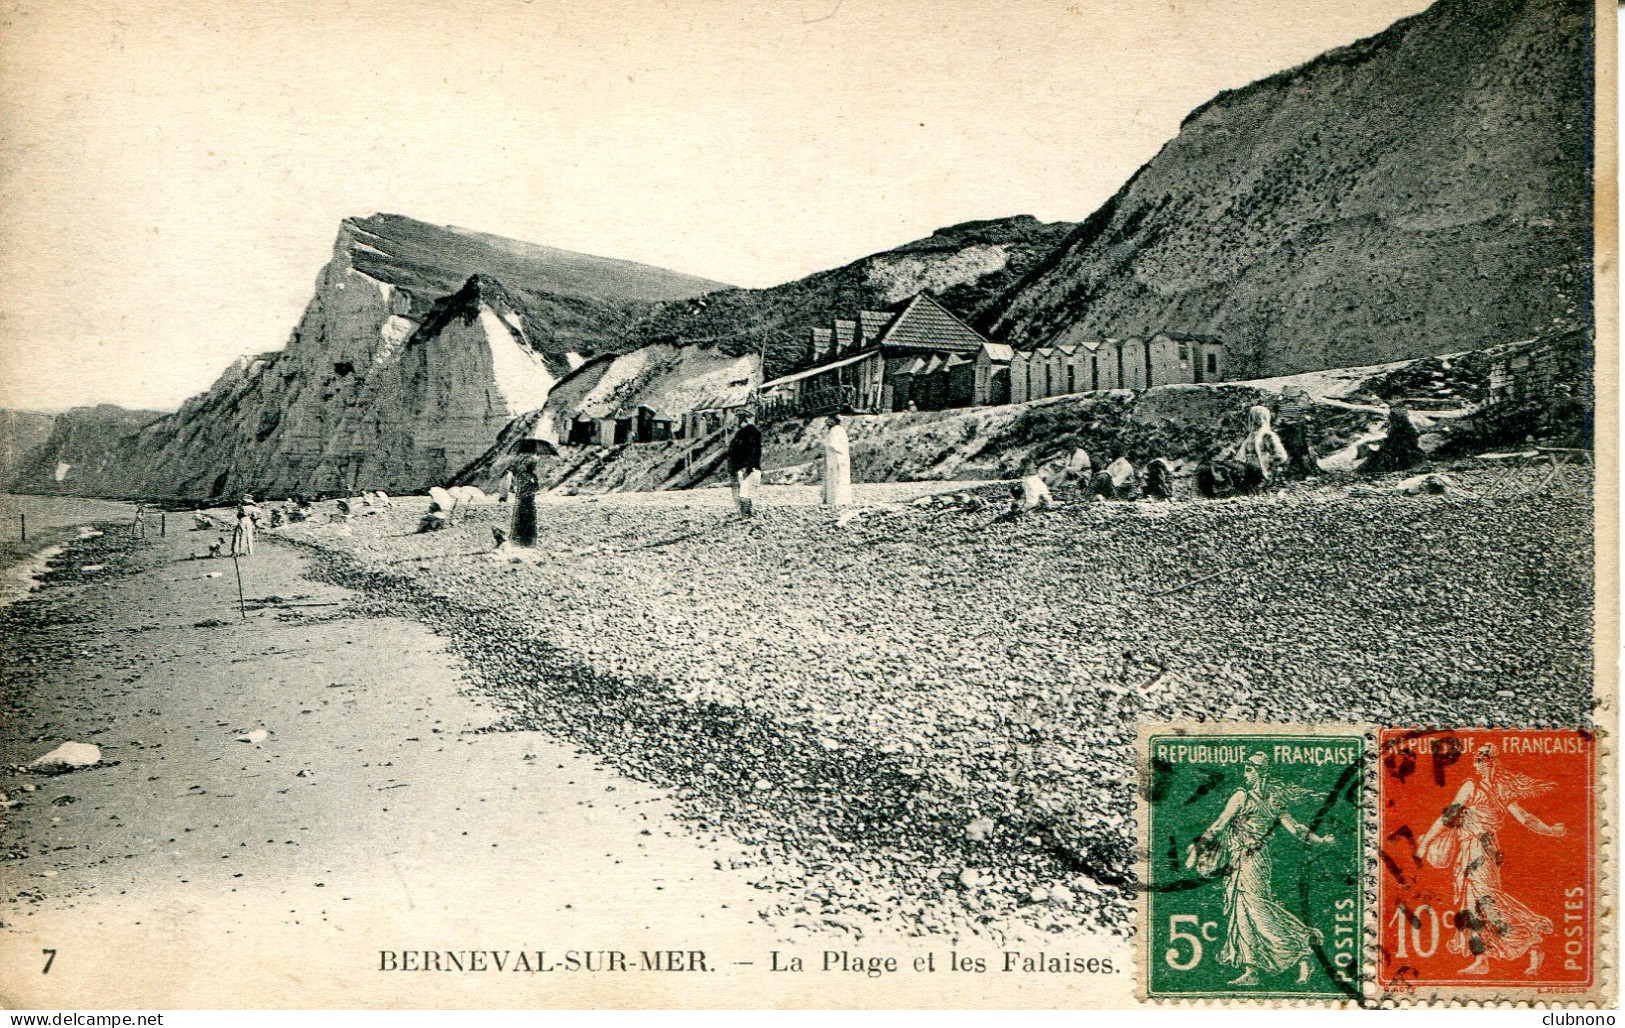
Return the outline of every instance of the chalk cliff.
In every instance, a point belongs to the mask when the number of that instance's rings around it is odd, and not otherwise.
[[[0,487],[35,493],[57,493],[69,495],[98,494],[106,483],[122,483],[134,436],[143,427],[165,417],[163,411],[131,410],[109,404],[100,405],[74,408],[48,418],[46,437],[29,439],[32,445],[21,446],[8,457]],[[30,434],[37,436],[39,425],[35,423]]]
[[[25,490],[135,496],[231,497],[247,490],[276,495],[382,488],[394,491],[444,482],[488,448],[513,416],[541,405],[555,381],[595,352],[619,351],[627,324],[651,303],[696,295],[721,284],[626,262],[575,254],[386,214],[344,221],[330,259],[285,349],[238,360],[205,392],[186,401],[176,413],[97,437],[101,460],[87,461],[87,440],[63,438],[24,468],[14,485]],[[48,471],[64,461],[77,469],[60,482]]]
[[[1044,223],[1027,214],[1010,217],[966,222],[936,230],[930,236],[771,288],[718,290],[694,300],[658,303],[630,327],[628,339],[636,343],[704,343],[736,354],[761,353],[765,358],[765,374],[770,378],[792,370],[808,361],[808,329],[863,309],[879,309],[926,289],[967,322],[987,312],[997,298],[1045,259],[1077,226],[1067,222]]]
[[[1171,142],[1000,303],[980,325],[1020,346],[1166,330],[1216,335],[1230,345],[1232,367],[1257,376],[1365,364],[1464,350],[1587,327],[1591,317],[1591,4],[1586,0],[1445,0],[1379,34],[1218,97],[1194,111]]]

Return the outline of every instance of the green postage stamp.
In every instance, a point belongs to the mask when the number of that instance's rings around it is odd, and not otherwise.
[[[1366,739],[1358,730],[1328,731],[1288,727],[1199,725],[1149,728],[1141,733],[1142,800],[1140,821],[1144,851],[1141,938],[1141,986],[1150,999],[1313,998],[1359,1000],[1363,983]]]

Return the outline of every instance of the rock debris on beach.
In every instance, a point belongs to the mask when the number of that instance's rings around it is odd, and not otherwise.
[[[368,593],[362,612],[418,617],[451,639],[474,667],[475,684],[509,712],[497,729],[540,729],[570,741],[622,772],[671,789],[697,834],[724,832],[761,853],[766,921],[855,934],[877,919],[929,933],[1065,932],[1088,926],[1126,932],[1131,916],[1135,725],[1181,719],[1511,725],[1584,720],[1590,693],[1590,510],[1562,498],[1350,497],[1344,488],[1309,488],[1219,503],[1078,504],[1008,522],[979,497],[865,508],[859,517],[771,505],[749,523],[730,518],[715,494],[618,496],[545,503],[537,551],[492,554],[489,535],[505,508],[470,509],[446,532],[417,536],[418,501],[345,525],[303,523],[276,533],[317,553],[318,575]]]

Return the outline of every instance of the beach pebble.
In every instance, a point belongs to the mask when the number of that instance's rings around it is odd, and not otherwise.
[[[32,762],[29,767],[33,769],[53,773],[61,773],[94,766],[101,761],[101,752],[98,746],[91,744],[69,742],[63,744]]]
[[[259,728],[237,736],[236,741],[255,744],[261,743],[269,739],[270,733],[267,729]]]

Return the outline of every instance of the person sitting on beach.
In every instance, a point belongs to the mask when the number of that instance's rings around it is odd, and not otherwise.
[[[1035,473],[1024,477],[1012,485],[1010,491],[1012,499],[1011,516],[1018,516],[1027,512],[1053,509],[1055,505],[1052,494],[1041,475]]]
[[[208,558],[217,558],[222,556],[222,552],[225,545],[225,539],[222,537],[217,537],[216,541],[208,546]]]
[[[1074,449],[1064,465],[1064,480],[1073,492],[1081,496],[1087,495],[1092,484],[1094,473],[1092,460],[1087,451],[1080,447]]]
[[[1237,458],[1242,467],[1242,492],[1255,492],[1271,482],[1277,470],[1288,462],[1289,456],[1281,440],[1272,427],[1272,416],[1269,408],[1256,404],[1248,410],[1248,433],[1240,445]]]
[[[1107,499],[1130,500],[1136,498],[1139,493],[1138,475],[1134,466],[1125,455],[1119,454],[1105,469],[1095,475],[1092,483],[1091,494]]]
[[[1319,473],[1319,465],[1310,440],[1310,428],[1312,421],[1311,402],[1306,391],[1300,386],[1290,386],[1283,390],[1276,409],[1275,427],[1288,455],[1287,465],[1283,472],[1289,477],[1306,478]]]
[[[1167,460],[1159,457],[1149,462],[1146,467],[1145,496],[1156,499],[1172,500],[1174,494],[1173,469]]]

